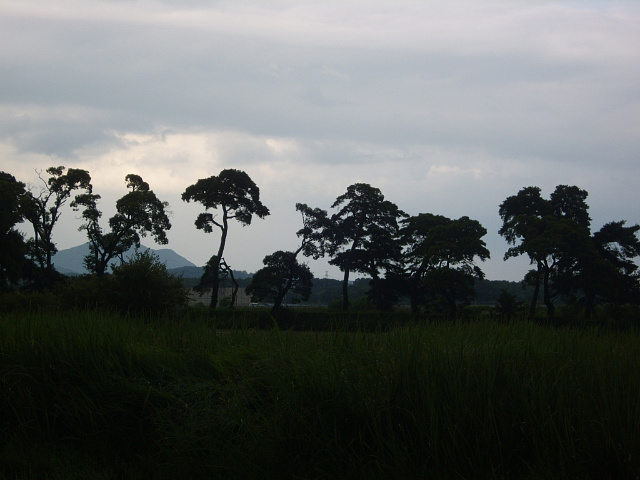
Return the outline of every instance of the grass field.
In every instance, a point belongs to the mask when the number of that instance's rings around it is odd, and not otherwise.
[[[325,479],[355,478],[530,479],[637,479],[640,475],[640,333],[636,330],[617,333],[586,329],[552,328],[526,322],[503,324],[488,321],[407,325],[384,331],[301,332],[251,329],[217,330],[211,320],[142,320],[94,312],[68,314],[12,312],[0,316],[0,476],[10,479],[132,479],[136,478]]]

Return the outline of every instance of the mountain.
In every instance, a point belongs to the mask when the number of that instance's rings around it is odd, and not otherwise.
[[[89,243],[88,243],[60,251],[53,256],[53,262],[56,269],[61,273],[68,275],[81,274],[88,273],[83,262],[85,256],[89,254]],[[171,249],[151,249],[141,244],[140,252],[150,251],[158,257],[160,262],[164,263],[168,269],[174,269],[182,267],[187,267],[198,268],[197,266]],[[129,258],[136,252],[133,247],[125,254],[125,258]],[[117,263],[116,259],[113,263]]]

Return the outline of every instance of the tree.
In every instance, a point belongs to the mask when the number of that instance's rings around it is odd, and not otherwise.
[[[218,175],[199,180],[194,184],[188,187],[182,195],[182,200],[187,202],[194,201],[202,204],[206,211],[199,214],[195,222],[196,227],[207,233],[212,233],[214,228],[218,228],[221,234],[217,254],[210,258],[200,283],[209,278],[212,287],[211,308],[216,308],[218,299],[220,263],[222,259],[226,243],[230,220],[234,219],[240,222],[243,226],[250,225],[254,214],[261,218],[263,218],[270,214],[269,210],[260,201],[259,189],[245,172],[234,169],[224,169]],[[215,215],[206,210],[219,208],[222,212],[222,218],[217,220]]]
[[[27,194],[24,204],[24,217],[32,225],[35,237],[28,242],[30,254],[33,259],[44,272],[46,284],[50,284],[54,274],[52,258],[57,251],[53,238],[53,230],[62,213],[62,208],[66,203],[74,190],[82,189],[90,194],[92,190],[91,177],[86,170],[71,168],[67,170],[64,166],[50,167],[46,171],[50,176],[46,181],[39,175],[43,185],[37,195],[32,191]]]
[[[160,201],[150,187],[139,175],[129,174],[125,178],[126,186],[130,191],[116,202],[116,214],[108,220],[110,231],[105,233],[99,223],[102,213],[98,208],[97,203],[101,196],[90,192],[77,196],[72,205],[76,211],[83,207],[82,217],[84,221],[79,230],[86,230],[89,241],[90,253],[85,259],[85,265],[89,271],[100,276],[105,273],[110,261],[116,258],[123,260],[123,254],[133,246],[140,247],[141,238],[150,233],[158,244],[168,244],[166,233],[171,227],[167,213],[168,203]]]
[[[489,258],[490,254],[482,238],[488,231],[477,221],[465,216],[455,220],[439,215],[422,213],[402,221],[401,236],[405,249],[404,256],[405,272],[408,279],[412,311],[417,314],[420,304],[430,297],[431,303],[444,303],[451,319],[456,319],[458,304],[469,300],[474,294],[473,286],[475,278],[484,279],[484,274],[475,263],[476,258],[483,261]]]
[[[222,258],[220,262],[220,276],[221,280],[225,280],[227,277],[231,281],[232,289],[231,296],[229,302],[229,307],[233,308],[236,304],[237,299],[237,295],[239,288],[239,284],[234,275],[233,271],[223,258]]]
[[[405,292],[407,283],[405,278],[400,271],[393,269],[386,272],[384,278],[372,278],[369,282],[369,287],[366,293],[366,296],[369,304],[382,311],[391,311],[398,302],[400,298]]]
[[[553,298],[566,288],[567,279],[572,277],[577,261],[590,255],[590,235],[589,231],[590,219],[586,202],[587,192],[575,186],[558,185],[549,200],[543,199],[539,187],[528,187],[521,190],[517,195],[509,197],[500,205],[499,211],[503,224],[499,232],[511,246],[505,254],[505,259],[525,254],[529,256],[531,264],[536,265],[536,269],[528,273],[524,279],[535,287],[530,307],[530,316],[534,315],[538,297],[541,287],[549,321],[553,321],[555,314]]]
[[[282,251],[277,251],[265,257],[263,261],[265,266],[255,273],[251,282],[245,291],[256,301],[268,300],[273,302],[272,314],[279,310],[286,295],[291,292],[299,296],[300,300],[307,301],[311,293],[313,275],[308,266],[297,261],[296,252]]]
[[[110,305],[125,313],[147,316],[169,312],[177,308],[186,305],[187,297],[181,278],[171,275],[168,271],[166,265],[159,261],[158,257],[149,251],[137,252],[128,260],[114,267],[112,276],[106,277]]]
[[[624,221],[607,223],[597,232],[591,235],[586,191],[574,186],[558,185],[547,201],[541,197],[539,187],[528,187],[521,190],[516,196],[508,197],[500,206],[499,212],[504,222],[500,232],[511,246],[504,258],[527,254],[536,268],[527,274],[525,280],[535,287],[530,309],[531,317],[535,312],[538,294],[541,288],[549,320],[554,321],[554,297],[561,295],[576,298],[582,296],[586,317],[590,318],[595,312],[597,297],[618,301],[628,300],[638,292],[637,266],[632,260],[640,254],[640,242],[637,237],[640,226],[626,227]]]
[[[504,222],[499,232],[506,240],[508,244],[512,245],[505,254],[504,260],[527,253],[524,242],[517,244],[518,240],[542,233],[542,218],[550,213],[548,202],[542,198],[540,187],[528,187],[520,190],[517,195],[508,197],[500,206],[499,213]],[[540,280],[542,265],[531,252],[529,256],[532,264],[536,263],[538,267],[536,271],[529,272],[525,278],[526,282],[533,285],[534,289],[530,306],[530,316],[533,317],[538,300],[541,284]]]
[[[0,172],[0,245],[3,245],[0,249],[0,290],[4,290],[17,283],[23,276],[23,267],[26,262],[26,255],[27,251],[23,236],[15,227],[24,217],[21,205],[26,194],[25,184],[16,180],[14,176],[5,172]]]
[[[328,226],[327,212],[319,209],[313,209],[304,204],[296,203],[296,210],[301,213],[303,226],[297,233],[297,237],[302,237],[301,243],[296,251],[277,251],[265,257],[263,261],[265,267],[255,273],[246,291],[256,301],[268,300],[273,302],[272,314],[276,313],[281,307],[283,300],[290,291],[298,295],[299,299],[307,301],[311,294],[313,275],[306,264],[301,264],[297,261],[297,257],[300,252],[304,252],[306,256],[311,256],[317,259],[324,254],[326,240],[321,234],[321,229]]]
[[[640,255],[640,241],[637,236],[640,225],[625,226],[625,221],[608,222],[598,231],[592,234],[589,254],[580,256],[571,272],[572,277],[563,279],[563,285],[566,293],[582,293],[586,320],[590,318],[596,314],[595,306],[599,299],[619,303],[637,302],[639,289],[638,266],[632,261]]]
[[[426,300],[426,293],[424,281],[424,276],[431,266],[429,246],[435,228],[445,225],[451,220],[446,217],[427,213],[422,213],[402,220],[402,226],[400,230],[401,242],[405,249],[403,256],[403,271],[407,284],[412,312],[415,314],[419,313],[420,307]]]
[[[348,289],[350,272],[354,271],[371,275],[374,279],[378,278],[380,270],[390,268],[392,261],[400,257],[400,246],[394,241],[398,231],[398,219],[406,215],[395,204],[386,200],[379,189],[364,183],[356,183],[348,187],[346,193],[336,199],[330,208],[339,208],[338,212],[329,217],[325,211],[320,209],[311,209],[303,204],[298,204],[299,210],[309,217],[304,229],[297,233],[306,232],[309,239],[308,246],[303,249],[304,254],[315,258],[327,254],[333,257],[328,263],[338,266],[343,273],[343,309],[347,311],[349,306]]]
[[[517,300],[515,295],[502,288],[499,296],[496,301],[495,309],[500,315],[503,320],[510,321],[517,312],[522,303]]]
[[[332,225],[331,220],[329,219],[327,211],[319,208],[310,208],[307,204],[297,203],[296,210],[300,212],[302,217],[303,228],[296,233],[298,237],[302,237],[301,246],[295,251],[296,255],[301,252],[305,256],[317,259],[324,256],[329,247],[329,237],[328,233]]]

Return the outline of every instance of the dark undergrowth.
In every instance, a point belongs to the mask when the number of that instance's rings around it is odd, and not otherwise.
[[[412,324],[404,319],[381,328],[340,330],[341,318],[329,319],[334,330],[305,332],[275,328],[220,328],[213,319],[196,315],[180,319],[140,319],[98,312],[52,313],[15,311],[0,315],[0,477],[10,479],[134,479],[141,478],[318,479],[355,478],[378,479],[415,478],[470,479],[638,479],[640,473],[640,334],[635,328],[620,332],[591,328],[558,328],[523,321],[504,324],[493,321]]]

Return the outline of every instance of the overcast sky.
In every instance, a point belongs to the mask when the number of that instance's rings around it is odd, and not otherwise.
[[[594,229],[613,219],[640,223],[640,3],[636,1],[342,1],[170,1],[0,0],[0,168],[36,188],[38,171],[57,164],[89,170],[106,218],[113,214],[115,200],[126,193],[124,178],[129,172],[141,175],[173,211],[169,247],[200,266],[217,250],[218,236],[197,231],[193,223],[201,208],[179,200],[185,187],[229,167],[246,171],[256,183],[272,215],[245,228],[233,223],[225,256],[232,269],[256,271],[265,255],[279,249],[295,250],[301,221],[295,209],[296,201],[327,209],[354,182],[370,183],[410,215],[426,212],[457,218],[466,215],[483,223],[492,259],[481,266],[489,279],[520,280],[529,267],[526,260],[502,260],[507,245],[499,234],[498,204],[525,186],[540,186],[546,198],[559,183],[586,188]],[[86,242],[75,212],[68,209],[53,237],[61,250]],[[339,272],[324,261],[308,261],[316,276],[339,278]]]

